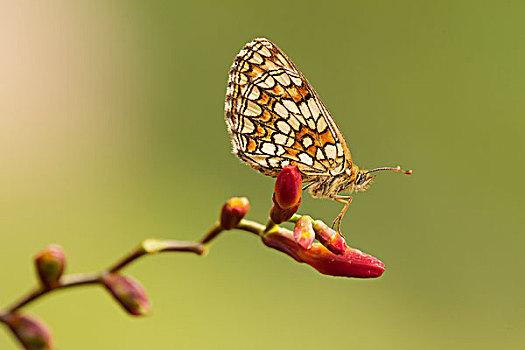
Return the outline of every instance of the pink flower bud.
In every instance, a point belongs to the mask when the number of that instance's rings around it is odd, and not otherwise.
[[[221,225],[224,229],[229,230],[237,226],[241,220],[245,217],[249,210],[250,206],[248,199],[245,197],[232,197],[222,207],[220,219]]]
[[[23,347],[28,350],[50,350],[54,348],[50,331],[42,322],[30,317],[18,314],[11,314],[5,317],[6,323]]]
[[[287,221],[293,217],[293,216],[298,210],[300,206],[300,203],[294,207],[287,209],[282,209],[274,200],[274,204],[271,209],[270,214],[270,219],[276,224],[280,224]]]
[[[59,281],[63,273],[65,266],[65,254],[62,248],[57,245],[50,245],[38,253],[34,258],[36,269],[41,281],[46,288],[50,289],[56,287],[60,284]]]
[[[336,254],[342,254],[346,251],[347,247],[344,237],[336,231],[327,226],[325,223],[319,220],[315,220],[313,226],[313,228],[316,234],[316,237],[320,242],[322,244],[332,252]]]
[[[304,249],[295,241],[291,232],[282,229],[269,232],[262,237],[265,244],[290,256],[299,262],[303,262],[311,266],[321,273],[326,275],[347,277],[366,278],[375,278],[381,276],[385,270],[385,266],[381,261],[374,257],[352,248],[347,248],[343,254],[338,255],[331,252],[324,246],[318,243],[313,243],[309,250]]]
[[[302,216],[296,223],[293,232],[294,240],[304,249],[310,249],[315,239],[315,234],[314,230],[312,226],[313,219],[308,216]]]
[[[274,201],[281,209],[289,209],[296,206],[301,203],[302,185],[302,178],[300,173],[296,166],[286,165],[281,171],[277,177],[274,190]]]
[[[135,316],[141,316],[150,313],[150,304],[144,289],[140,283],[130,277],[128,277],[115,273],[105,275],[102,279],[102,281],[105,286],[111,293],[114,297],[126,311]]]

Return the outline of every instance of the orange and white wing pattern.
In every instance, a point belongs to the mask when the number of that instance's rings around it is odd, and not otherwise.
[[[352,167],[351,156],[343,136],[326,108],[306,79],[293,63],[275,44],[265,39],[255,39],[244,47],[237,56],[230,70],[225,107],[225,117],[232,140],[234,153],[253,168],[269,176],[277,176],[282,168],[288,164],[296,165],[306,180],[320,176],[336,175]]]

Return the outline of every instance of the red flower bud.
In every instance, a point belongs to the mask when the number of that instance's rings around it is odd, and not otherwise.
[[[221,225],[224,229],[229,230],[237,226],[241,220],[245,217],[249,210],[250,206],[248,199],[244,197],[232,197],[222,207],[220,219]]]
[[[332,252],[336,254],[342,254],[346,251],[347,247],[344,237],[336,231],[327,226],[325,223],[319,220],[315,220],[313,226],[313,228],[316,234],[316,238],[327,248]]]
[[[280,224],[287,221],[293,217],[293,216],[298,210],[300,206],[300,203],[294,207],[287,209],[282,209],[274,200],[274,204],[271,209],[270,214],[270,219],[276,224]]]
[[[54,348],[52,341],[51,334],[49,330],[42,322],[30,317],[18,314],[11,314],[5,317],[6,323],[16,337],[25,349],[30,350],[50,350]]]
[[[102,279],[102,281],[105,286],[111,293],[114,297],[126,311],[135,316],[141,316],[150,313],[150,304],[144,289],[140,283],[130,277],[123,276],[115,273],[105,275]]]
[[[343,254],[338,255],[331,252],[325,247],[318,243],[313,243],[310,249],[306,250],[301,247],[294,239],[292,233],[287,230],[280,229],[269,232],[262,237],[264,243],[268,246],[289,255],[297,261],[306,263],[325,275],[362,278],[373,278],[381,276],[385,269],[385,265],[381,261],[374,257],[352,248],[347,248]]]
[[[294,226],[293,234],[294,240],[304,249],[310,249],[315,239],[315,234],[314,230],[312,226],[313,219],[308,216],[301,216]]]
[[[281,171],[277,177],[274,190],[274,201],[281,209],[289,209],[296,206],[301,203],[302,185],[302,178],[300,173],[296,166],[286,165]]]
[[[38,253],[34,258],[36,269],[41,281],[45,287],[50,289],[58,286],[65,267],[65,254],[62,248],[57,245],[50,245]]]

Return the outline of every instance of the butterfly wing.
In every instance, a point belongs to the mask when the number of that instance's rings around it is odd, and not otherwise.
[[[265,39],[255,39],[244,47],[237,56],[230,70],[225,107],[225,117],[232,140],[234,153],[253,168],[269,176],[277,176],[282,168],[288,164],[296,165],[306,179],[319,176],[337,175],[352,165],[351,156],[345,141],[341,133],[330,114],[312,87],[290,59],[273,43]]]

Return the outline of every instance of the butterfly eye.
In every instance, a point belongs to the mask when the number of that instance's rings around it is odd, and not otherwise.
[[[366,179],[366,175],[362,174],[363,173],[358,173],[356,180],[356,184],[359,185],[361,185],[365,180]]]

